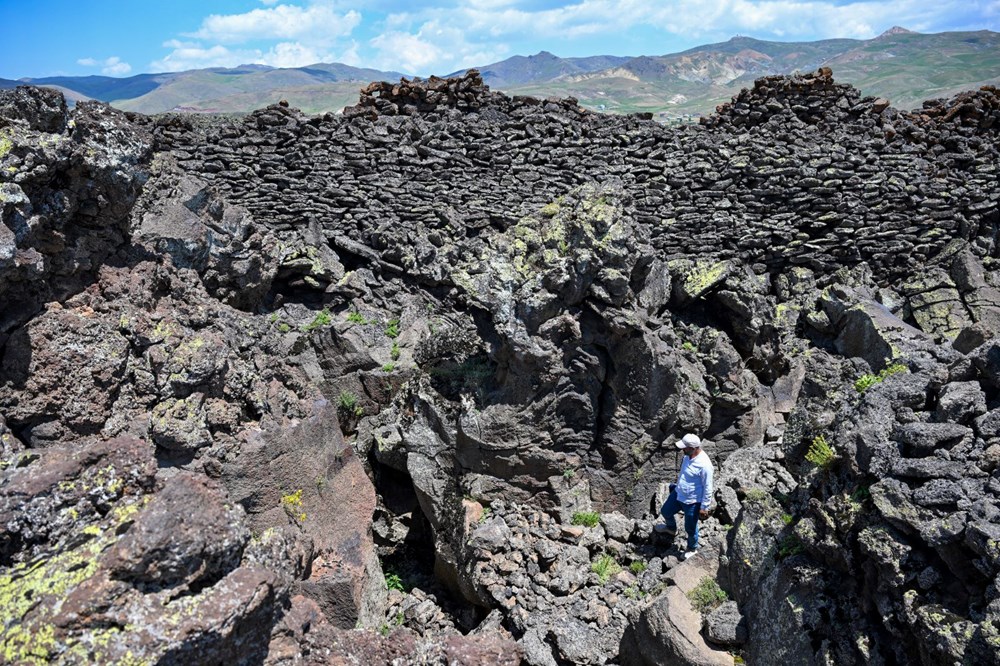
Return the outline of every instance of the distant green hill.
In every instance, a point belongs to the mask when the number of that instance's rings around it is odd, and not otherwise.
[[[69,92],[67,96],[74,100],[91,98],[111,103],[118,108],[152,114],[175,110],[205,112],[247,112],[284,99],[310,113],[338,110],[357,101],[359,89],[373,80],[397,79],[405,75],[401,73],[354,67],[337,63],[319,63],[303,68],[276,68],[259,65],[245,65],[234,68],[213,68],[161,74],[145,74],[124,78],[95,76],[81,77],[50,77],[15,81],[6,86],[0,81],[0,87],[27,84],[55,87]]]
[[[1000,85],[1000,33],[988,31],[921,34],[895,28],[871,40],[836,39],[811,42],[773,42],[738,36],[722,43],[699,46],[677,54],[631,57],[601,55],[581,58],[561,58],[545,51],[531,56],[517,56],[478,67],[487,85],[510,94],[576,97],[584,107],[610,112],[652,112],[663,121],[710,113],[760,76],[813,71],[822,65],[832,67],[836,81],[852,84],[866,94],[888,98],[897,108],[912,109],[928,98],[943,97],[989,84]],[[58,77],[0,82],[0,88],[29,83],[61,88],[71,100],[93,98],[109,102],[120,108],[147,113],[177,111],[243,113],[284,99],[309,114],[336,111],[357,101],[359,89],[372,80],[397,80],[405,75],[335,63],[322,63],[299,68],[275,68],[258,65],[158,74],[144,74],[121,79],[109,77]]]
[[[700,46],[678,54],[636,57],[617,67],[576,75],[564,75],[549,80],[499,87],[510,94],[575,96],[586,107],[614,112],[652,111],[662,118],[709,113],[759,77],[766,75],[813,71],[822,65],[832,67],[837,82],[850,83],[868,95],[886,97],[898,108],[911,109],[927,98],[944,97],[988,84],[1000,85],[1000,33],[990,31],[919,34],[896,28],[872,40],[835,39],[812,42],[771,42],[738,36],[724,43]]]
[[[505,60],[478,68],[485,82],[492,87],[499,89],[520,85],[553,80],[559,77],[598,71],[619,66],[632,59],[628,57],[610,56],[597,56],[581,58],[560,58],[546,51],[530,56],[514,56]],[[463,73],[465,69],[448,75],[453,76]]]

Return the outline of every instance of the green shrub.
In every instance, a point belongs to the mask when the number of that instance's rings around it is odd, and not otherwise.
[[[400,349],[397,341],[394,340],[391,348],[390,355],[392,360],[395,361],[399,359],[400,355]]]
[[[338,398],[338,409],[342,412],[347,414],[360,415],[364,412],[359,403],[357,395],[352,392],[347,390],[340,391]]]
[[[605,583],[614,575],[621,571],[621,567],[615,559],[610,554],[604,554],[591,564],[591,570],[598,575],[601,584]]]
[[[638,575],[647,570],[648,566],[645,562],[640,561],[636,561],[631,563],[629,568],[631,572]]]
[[[827,469],[833,462],[835,458],[835,454],[833,449],[823,435],[817,435],[812,441],[804,459],[822,469]]]
[[[382,366],[382,370],[387,373],[390,373],[394,371],[395,367],[395,363],[391,362],[388,362]]]
[[[330,311],[326,308],[317,313],[312,321],[302,327],[303,332],[308,332],[325,325],[329,325],[332,321],[332,317]]]
[[[387,573],[385,576],[386,587],[390,590],[396,590],[401,592],[405,592],[405,586],[400,576],[394,573]]]
[[[389,338],[394,339],[398,337],[400,331],[399,330],[400,321],[397,317],[397,319],[393,319],[388,322],[385,329],[385,333]]]
[[[635,585],[632,585],[625,589],[623,593],[625,597],[632,600],[636,600],[645,596],[645,593],[639,588]]]
[[[854,388],[858,393],[862,393],[872,386],[879,382],[878,375],[867,373],[857,379],[854,384]]]
[[[793,517],[791,514],[785,513],[781,515],[781,519],[782,521],[786,526],[791,524],[793,521]]]
[[[862,393],[876,384],[880,383],[890,376],[897,374],[908,372],[908,368],[905,364],[894,363],[881,370],[877,375],[868,373],[863,375],[855,381],[854,388],[858,393]]]
[[[572,525],[591,527],[598,525],[601,516],[596,512],[577,512],[573,514],[571,521]]]
[[[692,590],[687,593],[687,597],[695,610],[704,615],[709,613],[723,603],[728,600],[728,596],[724,590],[722,590],[715,579],[709,576],[705,576]]]
[[[348,321],[355,324],[367,324],[368,322],[366,318],[357,311],[352,311],[348,313],[347,318]]]
[[[799,537],[794,534],[788,534],[781,539],[778,545],[778,555],[779,559],[783,559],[803,553],[805,549]]]
[[[767,491],[759,487],[754,487],[747,490],[745,494],[745,499],[752,502],[761,503],[765,502],[770,496]]]

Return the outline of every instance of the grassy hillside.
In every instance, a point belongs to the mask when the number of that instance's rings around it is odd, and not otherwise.
[[[561,58],[545,51],[532,56],[517,56],[479,68],[487,85],[510,94],[575,97],[587,108],[617,113],[652,112],[661,120],[689,120],[692,115],[707,114],[761,76],[831,67],[837,81],[853,84],[865,94],[886,97],[898,108],[911,109],[927,98],[944,97],[987,84],[1000,85],[1000,33],[990,31],[919,34],[896,28],[872,40],[833,39],[814,42],[774,42],[742,37],[662,56]],[[71,99],[93,98],[111,102],[117,107],[151,114],[173,110],[242,113],[283,99],[309,113],[336,111],[357,101],[358,90],[372,80],[397,81],[403,74],[322,62],[308,67],[280,69],[259,65],[198,70],[167,74],[143,74],[123,79],[108,77],[60,77],[30,81],[67,90]],[[20,83],[0,80],[0,88]]]
[[[509,94],[573,95],[587,108],[623,113],[645,111],[656,113],[660,119],[681,118],[686,115],[710,113],[760,76],[814,70],[823,65],[832,67],[836,81],[853,84],[865,94],[886,97],[897,107],[911,109],[927,98],[945,97],[986,84],[1000,85],[1000,33],[987,31],[920,35],[903,31],[864,41],[840,39],[806,43],[769,42],[739,36],[721,44],[706,45],[673,55],[634,58],[617,68],[577,75],[565,75],[551,81],[502,87]]]

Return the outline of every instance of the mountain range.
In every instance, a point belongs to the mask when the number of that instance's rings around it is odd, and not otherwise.
[[[831,67],[837,81],[850,83],[866,94],[888,98],[897,108],[910,109],[926,99],[945,97],[984,85],[1000,85],[1000,33],[987,31],[924,34],[895,27],[871,40],[835,39],[810,42],[774,42],[739,36],[722,43],[703,45],[676,54],[629,57],[604,55],[566,59],[544,51],[532,56],[518,56],[478,67],[487,85],[512,95],[575,97],[587,108],[617,113],[652,112],[661,120],[708,113],[761,76],[811,71],[821,66]],[[0,80],[0,88],[27,83],[61,89],[71,101],[96,98],[123,109],[151,114],[172,111],[244,113],[284,99],[309,114],[336,111],[357,101],[359,88],[372,80],[397,80],[404,73],[322,63],[298,68],[275,68],[259,64],[117,78],[96,76]]]

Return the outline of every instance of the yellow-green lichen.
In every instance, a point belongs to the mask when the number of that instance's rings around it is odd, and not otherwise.
[[[0,648],[5,663],[43,664],[47,662],[56,644],[53,625],[46,621],[46,616],[58,613],[69,591],[93,575],[97,568],[98,555],[113,542],[108,538],[92,539],[73,549],[59,553],[47,559],[15,566],[5,575],[0,575],[0,623],[3,627]],[[25,617],[36,608],[29,619]]]
[[[114,544],[120,529],[151,498],[145,497],[141,500],[116,505],[101,525],[95,524],[84,527],[68,548],[41,559],[16,565],[0,576],[0,663],[39,665],[57,661],[69,663],[109,663],[113,659],[106,650],[123,632],[121,628],[89,628],[82,632],[56,637],[57,626],[54,621],[61,611],[63,604],[73,590],[96,573],[101,554]],[[142,664],[147,663],[129,654],[125,660],[116,663]],[[124,633],[136,630],[134,626],[126,625]]]
[[[684,279],[684,287],[686,292],[692,296],[696,296],[702,294],[721,280],[725,275],[729,267],[728,262],[724,261],[709,264],[704,262],[697,263],[688,273]]]
[[[0,159],[4,158],[12,150],[14,146],[9,130],[0,130]]]

